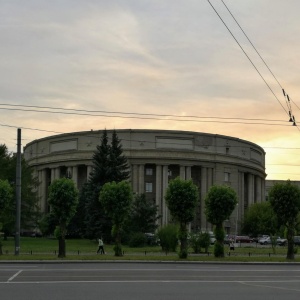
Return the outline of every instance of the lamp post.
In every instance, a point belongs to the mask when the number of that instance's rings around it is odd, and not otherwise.
[[[238,209],[239,207],[237,202],[236,209],[236,221],[235,236],[235,242],[236,244],[236,240],[238,229]]]

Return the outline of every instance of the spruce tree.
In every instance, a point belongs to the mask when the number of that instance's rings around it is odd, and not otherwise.
[[[110,152],[109,159],[110,165],[109,172],[111,176],[111,181],[119,182],[125,180],[129,179],[129,167],[127,162],[127,158],[123,155],[123,151],[121,143],[119,139],[115,130],[114,130],[112,135],[112,139]]]
[[[99,194],[104,184],[111,181],[119,182],[123,180],[128,179],[129,175],[127,160],[123,153],[121,143],[115,131],[113,132],[111,145],[109,145],[108,140],[107,132],[105,128],[102,135],[100,145],[97,146],[93,156],[93,170],[91,173],[87,183],[81,194],[80,202],[85,202],[85,232],[87,237],[92,238],[97,238],[101,236],[107,241],[111,238],[111,220],[105,213],[102,205],[99,201]]]

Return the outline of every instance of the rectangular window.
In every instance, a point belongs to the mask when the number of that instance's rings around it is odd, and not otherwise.
[[[230,173],[228,172],[224,172],[224,181],[226,182],[230,182]]]
[[[147,183],[147,181],[145,185],[146,191],[146,193],[150,193],[154,190],[153,189],[152,183]]]
[[[151,168],[146,168],[146,175],[151,176],[153,175],[153,169]]]

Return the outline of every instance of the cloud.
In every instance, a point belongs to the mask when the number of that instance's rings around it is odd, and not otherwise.
[[[108,128],[141,128],[156,129],[167,128],[230,135],[268,146],[279,144],[298,148],[299,130],[287,123],[287,107],[280,86],[263,63],[220,1],[211,1],[269,86],[263,80],[210,6],[207,1],[190,0],[184,3],[180,0],[128,1],[71,0],[55,1],[33,0],[23,1],[18,0],[1,2],[0,19],[0,56],[0,103],[58,107],[78,110],[131,112],[157,115],[156,119],[133,119],[122,117],[92,116],[42,113],[4,110],[0,105],[1,124],[61,132]],[[300,27],[298,15],[300,1],[290,0],[288,5],[280,0],[254,0],[238,1],[225,1],[291,98],[297,103],[299,96],[299,63],[297,59],[300,47],[298,39]],[[15,127],[0,126],[1,142],[5,142],[11,149],[15,149]],[[41,131],[23,129],[25,142],[52,134]],[[171,121],[161,116],[166,114],[204,117],[193,121]],[[268,147],[267,161],[285,161],[281,155],[274,153]],[[276,178],[285,178],[286,174],[278,176],[275,169],[268,166]],[[293,112],[300,121],[298,107],[293,104]],[[250,126],[245,119],[258,119]],[[262,123],[279,123],[288,126],[266,125]],[[227,118],[237,118],[225,124]],[[288,159],[297,162],[292,154]]]

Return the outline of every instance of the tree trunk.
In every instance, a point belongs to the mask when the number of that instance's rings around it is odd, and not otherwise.
[[[116,225],[116,230],[115,245],[114,250],[115,252],[115,256],[123,256],[121,242],[121,235],[120,233],[121,229],[119,225]]]
[[[66,226],[65,224],[61,224],[60,227],[61,235],[60,233],[59,242],[59,250],[58,257],[61,258],[65,258],[66,256],[66,251],[65,240],[66,230]]]
[[[288,226],[287,232],[287,236],[288,246],[286,259],[293,260],[294,260],[294,232],[294,228],[290,226]]]
[[[186,223],[181,223],[180,226],[180,250],[179,257],[182,258],[187,258],[187,227]]]
[[[224,234],[223,225],[221,222],[220,224],[216,224],[215,233],[216,239],[214,247],[214,256],[217,257],[224,257]]]

